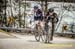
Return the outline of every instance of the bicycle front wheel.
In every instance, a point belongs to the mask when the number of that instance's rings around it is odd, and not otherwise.
[[[40,36],[38,32],[37,33],[36,31],[35,36],[36,41],[40,41]]]

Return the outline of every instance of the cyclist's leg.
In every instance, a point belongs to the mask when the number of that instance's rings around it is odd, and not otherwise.
[[[36,41],[40,41],[40,36],[39,35],[37,23],[35,25],[35,34],[34,32],[35,36]]]
[[[52,27],[51,28],[51,32],[50,41],[54,40],[53,39],[53,35],[55,31],[55,23],[53,22],[51,22]]]
[[[50,30],[49,32],[50,27],[49,29],[49,24],[47,24],[47,29],[46,27],[47,31],[46,30],[47,34],[47,43],[49,43],[50,39]],[[48,23],[49,23],[49,22],[48,21]]]
[[[51,34],[52,29],[52,25],[50,21],[48,24],[48,42],[50,42]]]
[[[35,28],[36,26],[35,30],[36,29],[35,37],[37,41],[40,41],[40,32],[38,28],[40,26],[38,26],[40,23],[40,21],[38,17],[37,18],[35,22]]]
[[[45,40],[46,44],[48,41],[48,25],[49,24],[45,23],[45,29],[44,27],[46,37]]]
[[[45,28],[46,32],[46,39],[49,44],[51,36],[52,26],[50,22],[49,21],[45,27],[47,28]]]

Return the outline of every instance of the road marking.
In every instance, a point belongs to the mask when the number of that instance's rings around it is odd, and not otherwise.
[[[75,47],[75,44],[43,44],[43,47]]]

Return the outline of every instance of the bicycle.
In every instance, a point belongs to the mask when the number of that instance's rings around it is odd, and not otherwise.
[[[34,29],[35,29],[34,33],[36,41],[43,41],[44,42],[45,41],[44,32],[43,25],[42,27],[40,23],[39,25],[37,24],[36,24]]]
[[[40,23],[39,25],[36,24],[34,29],[35,29],[34,33],[36,41],[41,41],[46,43],[50,41],[49,36],[50,38],[49,34],[50,36],[49,29],[50,29],[49,25],[45,25],[45,22],[42,23],[43,22],[41,22],[43,25],[43,27]],[[47,28],[47,26],[48,26],[48,27]]]

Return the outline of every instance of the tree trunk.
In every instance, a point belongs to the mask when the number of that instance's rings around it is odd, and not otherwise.
[[[45,0],[45,12],[44,12],[46,15],[48,7],[47,6],[47,0]]]
[[[21,9],[20,11],[21,4],[20,6],[21,2],[20,4],[21,0],[19,0],[19,26],[21,29]]]
[[[25,18],[26,14],[25,16],[26,6],[26,0],[25,0],[24,7],[24,29],[25,27]]]
[[[7,1],[5,0],[5,12],[4,19],[4,23],[7,27],[7,20],[6,11],[7,5]]]

